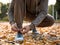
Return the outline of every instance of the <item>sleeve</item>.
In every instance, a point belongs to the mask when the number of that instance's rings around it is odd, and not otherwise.
[[[39,10],[39,13],[36,19],[32,21],[31,26],[34,27],[32,25],[38,26],[45,18],[47,14],[48,8],[48,0],[41,0],[41,2],[39,6],[38,5],[36,9],[37,9],[38,12]]]
[[[15,0],[12,0],[12,1],[9,7],[8,13],[9,21],[11,25],[14,23],[15,23],[14,20],[14,2],[13,1]]]

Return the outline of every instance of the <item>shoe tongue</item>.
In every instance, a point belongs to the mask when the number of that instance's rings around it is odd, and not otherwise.
[[[23,34],[19,33],[17,35],[18,39],[20,37],[22,37],[22,35]]]

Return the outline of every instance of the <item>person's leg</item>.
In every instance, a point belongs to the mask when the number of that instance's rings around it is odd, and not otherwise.
[[[23,20],[25,12],[25,7],[24,0],[15,0],[14,11],[14,13],[15,21],[19,29],[21,29],[22,28]],[[23,41],[24,40],[23,35],[21,32],[19,32],[16,34],[15,41]]]
[[[37,26],[40,27],[48,27],[53,25],[55,21],[53,17],[51,15],[47,15],[47,17]],[[34,29],[31,31],[35,34],[39,34],[36,29]]]
[[[46,18],[36,27],[48,27],[53,25],[55,21],[53,17],[51,15],[47,15]]]

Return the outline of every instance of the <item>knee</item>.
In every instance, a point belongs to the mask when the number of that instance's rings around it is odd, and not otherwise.
[[[54,16],[47,15],[46,18],[36,27],[47,27],[52,26],[55,22],[54,18],[52,17]]]
[[[55,22],[55,19],[52,17],[54,16],[48,15],[47,16],[48,22],[49,20],[48,26],[52,26]]]

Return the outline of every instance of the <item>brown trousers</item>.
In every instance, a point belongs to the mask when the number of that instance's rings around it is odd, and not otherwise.
[[[19,0],[19,2],[16,0],[17,3],[15,5],[14,11],[15,10],[14,12],[16,23],[19,23],[17,24],[21,26],[23,21],[23,18],[24,20],[32,22],[36,17],[37,16],[30,14],[32,15],[28,14],[28,12],[26,10],[26,17],[27,18],[24,18],[24,16],[25,17],[25,15],[23,14],[25,14],[24,10],[25,12],[24,6],[25,8],[25,5],[23,1],[24,0]],[[54,22],[54,20],[52,16],[47,15],[43,21],[37,26],[40,27],[46,27],[51,26]],[[42,3],[42,2],[41,1],[41,3]],[[31,4],[32,4],[32,3],[31,2]],[[20,5],[20,6],[19,7],[19,5]],[[29,8],[29,5],[28,6]],[[33,7],[33,6],[32,5],[32,7]],[[32,8],[32,10],[33,10],[33,9]]]

